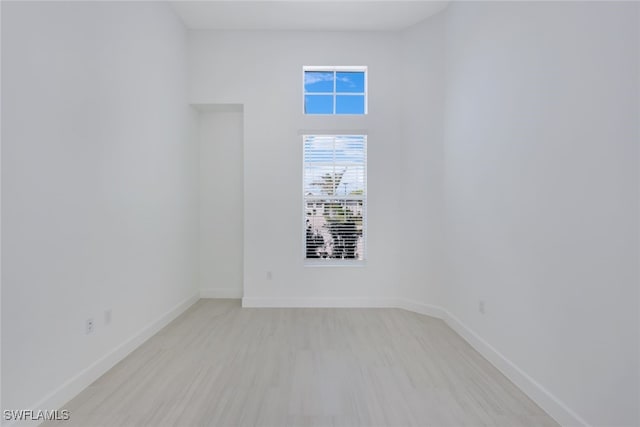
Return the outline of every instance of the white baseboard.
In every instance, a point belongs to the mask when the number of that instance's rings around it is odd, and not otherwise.
[[[502,354],[456,317],[446,310],[443,310],[443,319],[447,324],[495,367],[563,427],[573,426],[588,427],[588,423],[550,392]]]
[[[29,408],[35,410],[52,410],[56,408],[60,408],[129,354],[185,311],[199,299],[196,294],[171,309],[110,352],[74,376],[51,393]],[[11,423],[2,425],[7,427],[20,426],[36,426],[41,422],[35,421],[16,421]]]
[[[211,298],[214,299],[241,299],[243,296],[243,290],[234,288],[201,288],[200,291],[200,298],[207,299]]]
[[[449,312],[441,307],[422,303],[404,298],[259,298],[246,298],[242,299],[242,307],[267,308],[323,307],[348,308],[398,308],[444,320],[448,325],[511,381],[560,424],[565,427],[574,426],[589,427],[588,423],[560,400],[478,335],[470,328]]]
[[[375,308],[398,308],[425,315],[442,319],[444,318],[444,312],[440,307],[416,302],[408,299],[400,298],[371,298],[367,297],[357,298],[245,298],[242,299],[242,307],[265,308]]]
[[[438,306],[420,303],[412,300],[402,298],[398,298],[395,303],[395,307],[420,314],[421,314],[440,319],[444,319],[445,312],[442,308]]]
[[[391,298],[294,298],[250,298],[244,297],[242,300],[242,307],[263,308],[391,308],[395,308],[395,299]]]

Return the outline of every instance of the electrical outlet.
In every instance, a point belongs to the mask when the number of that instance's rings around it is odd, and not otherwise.
[[[266,276],[267,280],[272,280],[272,278],[273,276],[271,271],[267,271]]]
[[[93,318],[90,318],[86,320],[85,328],[86,326],[86,334],[90,334],[93,333],[94,329],[94,322]]]
[[[112,310],[110,309],[108,309],[104,311],[104,323],[105,325],[109,325],[111,323],[112,317]]]
[[[485,301],[481,300],[480,300],[478,304],[478,310],[481,314],[485,314]]]

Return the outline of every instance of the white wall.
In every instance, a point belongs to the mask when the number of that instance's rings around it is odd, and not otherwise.
[[[291,300],[293,304],[316,303],[326,297],[333,301],[353,298],[375,299],[394,296],[399,279],[402,233],[401,203],[404,180],[399,120],[398,92],[401,86],[400,39],[397,33],[348,33],[194,31],[190,35],[190,102],[200,104],[233,103],[244,104],[244,296],[247,301]],[[368,156],[369,164],[368,189],[368,261],[365,267],[303,267],[302,210],[302,146],[299,130],[338,130],[367,130],[369,134]],[[370,112],[366,117],[305,117],[302,113],[302,66],[307,65],[365,65],[369,66]],[[272,272],[272,280],[267,279],[268,271]]]
[[[133,3],[86,2],[58,3],[2,2],[2,295],[2,389],[4,409],[36,409],[42,399],[197,292],[197,167],[194,114],[186,103],[186,31],[166,4],[145,2]],[[85,336],[85,320],[94,317],[95,333]],[[112,308],[112,324],[106,327],[102,312]]]
[[[447,92],[445,152],[445,187],[449,272],[447,309],[587,422],[596,425],[639,425],[639,420],[638,193],[638,73],[638,3],[550,3],[471,2],[451,4],[447,12]],[[478,313],[478,300],[486,301],[486,315]]]
[[[4,408],[3,404],[2,395],[2,341],[1,337],[2,325],[2,253],[2,245],[0,244],[0,409]],[[1,209],[2,204],[1,195],[2,178],[1,155],[1,143],[2,139],[1,130],[0,131],[0,243],[2,238]],[[2,7],[0,4],[0,48],[2,41]],[[0,53],[0,83],[2,78],[2,56]],[[1,118],[2,102],[0,101],[0,127],[1,129]],[[0,100],[4,98],[2,96],[1,82],[0,84]]]
[[[199,254],[200,262],[199,285],[202,297],[231,298],[240,298],[243,294],[243,129],[243,114],[241,106],[203,106],[199,115],[199,165],[200,177]]]
[[[444,243],[443,212],[443,167],[444,163],[443,138],[445,91],[445,13],[440,13],[402,32],[402,80],[401,121],[403,176],[402,192],[404,212],[402,242],[400,247],[402,266],[399,273],[401,278],[397,291],[398,296],[427,305],[443,306]]]

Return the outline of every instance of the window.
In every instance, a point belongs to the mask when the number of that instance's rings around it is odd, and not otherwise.
[[[350,260],[361,261],[365,259],[366,219],[366,174],[367,170],[366,151],[367,136],[363,135],[304,135],[304,170],[303,177],[305,222],[304,226],[305,246],[305,260],[315,260],[322,265],[337,260]]]
[[[304,113],[312,115],[322,114],[349,115],[362,115],[367,113],[367,67],[304,67]]]

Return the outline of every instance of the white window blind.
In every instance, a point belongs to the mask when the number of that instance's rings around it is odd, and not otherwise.
[[[339,260],[364,260],[366,245],[366,178],[367,168],[366,147],[367,139],[366,135],[304,135],[304,172],[303,176],[305,256],[306,260],[317,260],[321,263]]]

